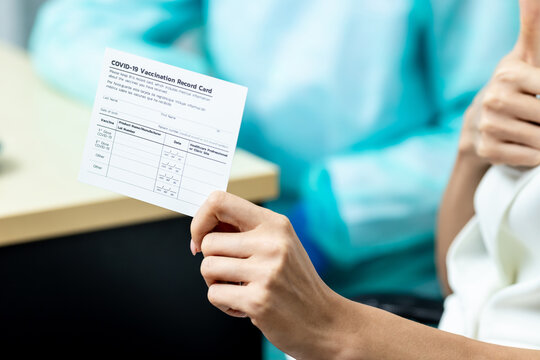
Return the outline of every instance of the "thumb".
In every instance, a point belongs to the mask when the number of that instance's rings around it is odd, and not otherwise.
[[[517,49],[520,56],[524,61],[534,66],[540,67],[540,0],[520,0],[520,13],[521,27],[517,45]]]

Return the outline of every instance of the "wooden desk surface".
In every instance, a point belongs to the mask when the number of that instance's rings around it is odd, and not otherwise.
[[[0,44],[0,67],[3,71],[0,83],[0,246],[17,243],[168,218],[182,215],[165,209],[78,182],[77,177],[90,116],[89,106],[78,103],[51,89],[38,78],[32,69],[27,55],[22,51]],[[252,201],[262,201],[275,197],[278,192],[278,170],[275,165],[238,149],[233,162],[228,191]]]

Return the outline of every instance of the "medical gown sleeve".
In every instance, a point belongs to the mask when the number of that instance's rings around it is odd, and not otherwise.
[[[517,36],[519,16],[514,2],[482,0],[474,0],[433,2],[425,27],[430,35],[425,40],[425,53],[429,55],[425,66],[429,67],[430,87],[436,107],[432,122],[421,128],[415,128],[386,146],[359,151],[354,151],[322,159],[319,164],[311,168],[304,187],[308,222],[314,238],[333,263],[346,268],[373,257],[398,252],[432,239],[438,205],[455,157],[463,114],[477,92],[488,80],[497,63],[511,48]]]
[[[196,50],[182,50],[174,44],[181,35],[201,25],[202,19],[200,2],[193,0],[156,0],[152,1],[134,0],[107,1],[103,0],[57,0],[46,3],[40,10],[31,36],[30,47],[33,62],[38,73],[54,86],[86,102],[92,102],[95,93],[105,47],[111,47],[195,71],[205,72],[207,68],[203,56],[198,55]]]

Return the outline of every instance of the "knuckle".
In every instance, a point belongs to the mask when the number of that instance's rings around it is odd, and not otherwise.
[[[207,256],[209,257],[205,257],[201,262],[200,268],[201,274],[205,277],[211,275],[213,267],[213,260],[211,256]]]
[[[277,214],[275,218],[275,223],[276,227],[282,231],[287,232],[291,231],[292,229],[292,225],[287,217],[281,214]]]
[[[498,90],[491,90],[485,94],[482,104],[484,109],[490,110],[498,112],[504,110],[507,106],[507,97],[502,91]]]
[[[478,131],[482,134],[496,134],[499,130],[498,126],[488,117],[484,117],[479,121],[478,126]]]
[[[212,285],[208,287],[207,296],[208,300],[211,304],[216,305],[217,303],[217,298],[216,287]]]
[[[208,196],[207,203],[210,208],[215,209],[219,208],[223,203],[225,201],[226,193],[222,191],[214,191]]]
[[[213,236],[210,235],[212,234],[207,234],[203,239],[202,243],[201,244],[201,252],[204,254],[209,253],[211,249],[213,244]]]
[[[515,65],[511,64],[507,64],[499,67],[495,72],[493,78],[498,82],[510,84],[516,83],[520,79],[519,72],[519,68]]]
[[[258,290],[251,300],[249,305],[250,313],[254,318],[259,319],[264,317],[268,313],[270,306],[270,301],[269,292],[264,288]]]
[[[273,288],[278,282],[282,275],[283,275],[286,264],[286,257],[283,256],[277,259],[272,266],[270,266],[267,270],[265,285],[266,288],[269,289]]]
[[[272,241],[268,241],[267,244],[269,254],[274,258],[278,258],[278,259],[283,257],[287,254],[289,250],[289,246],[287,245],[286,241],[279,237],[277,237]]]
[[[265,241],[264,246],[265,250],[269,255],[273,257],[280,254],[280,248],[276,241]]]
[[[489,158],[493,155],[493,151],[492,146],[489,145],[489,143],[481,139],[477,145],[477,149],[476,151],[478,156],[482,158]]]

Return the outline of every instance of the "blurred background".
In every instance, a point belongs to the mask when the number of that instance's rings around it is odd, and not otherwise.
[[[462,115],[479,89],[485,84],[498,61],[513,46],[517,32],[517,1],[467,0],[384,0],[330,1],[322,0],[206,1],[156,0],[52,0],[39,11],[45,0],[0,0],[0,68],[5,70],[0,86],[0,346],[40,355],[44,353],[138,355],[201,358],[228,358],[280,360],[285,356],[263,339],[249,319],[230,319],[209,304],[199,269],[201,256],[193,257],[188,250],[190,218],[166,213],[162,210],[81,184],[76,179],[104,48],[111,47],[247,86],[249,90],[238,143],[247,158],[238,174],[253,174],[228,190],[288,216],[317,270],[332,289],[345,296],[436,327],[443,301],[435,271],[434,236],[436,212],[454,160]],[[262,174],[249,171],[269,168]]]
[[[38,9],[46,0],[2,0],[0,3],[0,41],[6,42],[26,49],[28,45],[28,40]]]

